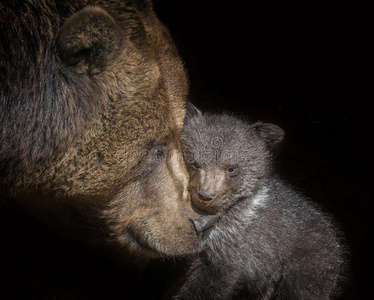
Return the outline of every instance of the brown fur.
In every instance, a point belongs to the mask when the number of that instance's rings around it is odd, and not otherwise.
[[[102,239],[110,239],[130,252],[140,256],[181,255],[193,251],[198,242],[185,221],[198,216],[191,209],[187,192],[188,176],[180,152],[179,140],[183,124],[187,82],[182,64],[168,32],[155,16],[149,1],[55,1],[50,0],[42,2],[29,0],[18,6],[0,4],[1,43],[4,50],[0,53],[1,81],[0,115],[0,186],[2,193],[12,197],[46,220],[69,232],[96,242]],[[75,224],[88,229],[78,233]]]

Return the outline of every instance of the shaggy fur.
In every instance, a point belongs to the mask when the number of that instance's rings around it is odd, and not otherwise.
[[[0,1],[0,200],[16,201],[52,225],[65,231],[67,235],[87,239],[94,244],[108,240],[122,247],[121,252],[143,257],[185,254],[195,250],[199,242],[186,223],[186,219],[198,217],[189,205],[188,175],[181,156],[179,142],[184,117],[187,82],[182,63],[168,32],[155,16],[150,1],[70,0],[62,1],[48,0]]]
[[[202,114],[191,106],[182,136],[182,149],[189,167],[192,201],[205,215],[195,220],[191,220],[191,227],[202,240],[202,250],[194,259],[186,281],[174,299],[279,299],[328,300],[337,290],[337,284],[340,278],[343,264],[343,250],[332,220],[313,203],[271,174],[271,150],[283,139],[283,131],[276,125],[260,123],[250,125],[232,116],[226,115]]]

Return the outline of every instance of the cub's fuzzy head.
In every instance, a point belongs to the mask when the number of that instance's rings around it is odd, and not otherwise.
[[[193,205],[202,211],[214,214],[229,207],[241,198],[251,197],[258,187],[261,180],[271,172],[271,153],[274,147],[283,139],[284,131],[276,125],[267,123],[258,123],[250,124],[236,117],[226,114],[203,114],[189,102],[183,131],[181,138],[181,145],[184,157],[190,176],[189,188]]]

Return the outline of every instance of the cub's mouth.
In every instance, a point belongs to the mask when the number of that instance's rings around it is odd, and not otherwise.
[[[201,215],[211,214],[215,214],[218,213],[221,208],[221,204],[220,202],[221,200],[217,198],[209,201],[207,201],[201,198],[197,193],[193,193],[192,195],[191,193],[191,203],[193,210]]]

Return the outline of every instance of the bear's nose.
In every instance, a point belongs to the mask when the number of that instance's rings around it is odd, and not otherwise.
[[[209,201],[213,199],[215,195],[212,193],[203,189],[200,189],[199,191],[199,195],[200,199],[205,201]]]

